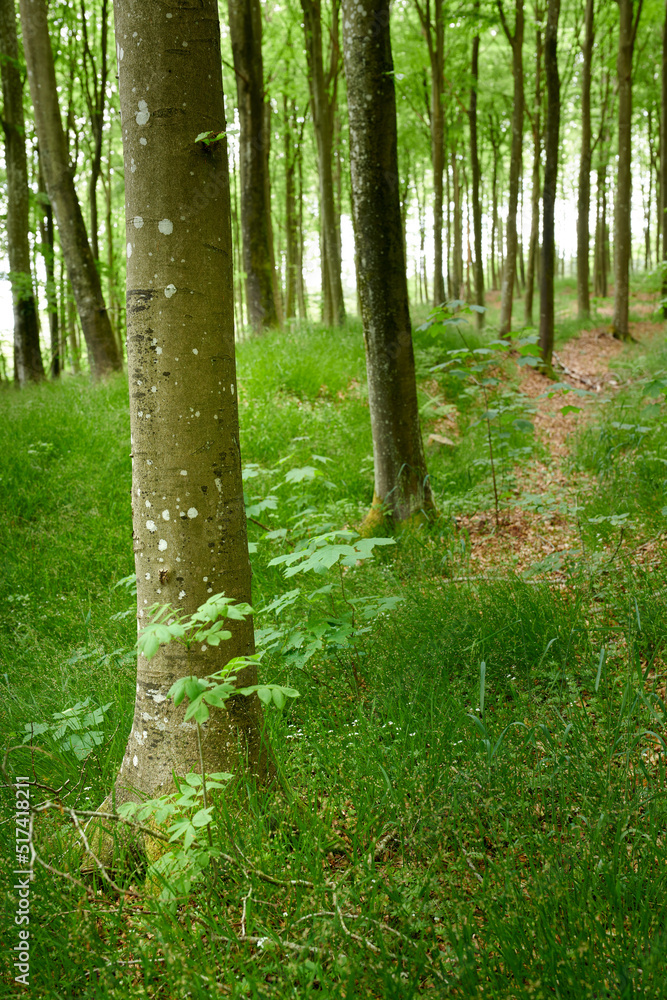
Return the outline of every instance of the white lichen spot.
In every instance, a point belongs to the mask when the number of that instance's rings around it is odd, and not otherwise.
[[[147,144],[147,140],[146,138],[142,136],[139,141],[142,146],[146,146]]]
[[[148,123],[150,115],[147,104],[145,100],[139,100],[138,105],[139,111],[135,113],[135,118],[138,125],[142,126]]]
[[[231,393],[233,396],[235,392],[235,388],[234,384],[231,384]]]
[[[167,541],[163,539],[159,540],[158,548],[160,551],[164,551],[167,549],[168,545]]]
[[[203,582],[208,582],[208,578],[209,577],[205,576],[202,578]]]
[[[157,530],[155,524],[153,520],[147,520],[146,525],[147,529],[152,533],[153,533]]]
[[[148,582],[151,578],[151,574],[150,573],[146,573],[145,576],[145,578]]]
[[[157,355],[161,355],[162,353],[162,349],[161,347],[157,347],[156,349],[156,353]]]
[[[162,516],[163,520],[168,521],[170,520],[170,515],[169,510],[166,509],[162,511]]]
[[[160,704],[167,700],[165,695],[162,694],[154,689],[147,691],[148,694],[156,705]]]
[[[142,735],[144,740],[147,738],[148,734],[146,730],[143,730]]]
[[[200,415],[200,411],[196,411],[195,413],[195,417],[199,417]]]
[[[154,393],[158,392],[157,391],[157,387],[156,386],[152,386],[151,388],[151,392]]]
[[[171,298],[177,291],[176,287],[172,282],[165,287],[164,293],[167,298]]]
[[[170,12],[166,14],[166,18],[169,19],[171,19],[173,15],[172,14],[171,12]],[[165,721],[167,721],[166,718]]]
[[[185,597],[186,596],[186,592],[183,590],[182,589],[179,593],[179,599],[181,599]]]
[[[180,470],[180,475],[183,476],[187,476],[188,474],[187,470]]]
[[[212,587],[208,587],[210,588],[207,588],[207,593],[212,593]]]
[[[201,651],[204,652],[207,650],[207,646],[205,644],[201,646]]]
[[[161,220],[158,224],[158,228],[161,233],[165,235],[170,235],[173,231],[173,222],[167,218]]]
[[[222,486],[221,479],[219,478],[215,478],[215,484],[217,489],[219,493],[222,493]]]
[[[188,509],[187,514],[188,518],[193,519],[197,517],[198,515],[198,511],[196,508],[192,507]]]
[[[145,505],[148,509],[149,508],[152,506],[150,501],[148,500],[145,501]]]
[[[134,755],[133,759],[133,763],[134,767],[138,767],[138,756],[136,755]]]
[[[194,348],[192,351],[192,352],[194,355],[198,355],[198,349]]]
[[[140,216],[135,216],[133,219],[133,223],[136,229],[138,229],[142,228],[144,224],[144,219]]]
[[[129,241],[127,244],[126,250],[126,254],[128,259],[131,257],[132,253],[132,245]]]

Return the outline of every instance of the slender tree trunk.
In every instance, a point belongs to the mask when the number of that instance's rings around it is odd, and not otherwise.
[[[508,29],[503,10],[502,0],[497,0],[504,30],[512,49],[513,96],[512,135],[509,182],[509,200],[506,233],[507,244],[505,265],[503,273],[500,325],[500,336],[509,336],[512,324],[512,312],[517,256],[517,213],[520,175],[522,162],[524,105],[523,69],[524,0],[515,0],[515,23],[513,35]]]
[[[618,160],[614,226],[615,286],[613,327],[614,335],[617,339],[626,340],[632,339],[629,330],[629,274],[631,254],[631,214],[632,180],[631,172],[632,68],[634,43],[643,0],[638,0],[636,13],[634,0],[619,0],[619,43],[617,63],[618,93]]]
[[[139,627],[148,623],[150,606],[169,602],[190,614],[214,592],[242,601],[250,601],[250,572],[240,462],[234,341],[229,175],[226,140],[195,146],[192,137],[202,131],[225,129],[218,7],[214,0],[174,9],[168,20],[156,0],[115,0],[115,12],[126,183],[128,359],[133,460],[132,496]],[[229,623],[233,637],[216,648],[163,645],[149,662],[139,656],[134,721],[116,785],[116,804],[128,798],[163,794],[173,786],[173,776],[200,770],[196,727],[183,724],[184,704],[176,708],[166,695],[175,680],[185,675],[205,676],[221,668],[232,657],[254,652],[252,619]],[[229,711],[214,710],[202,728],[205,771],[237,771],[247,763],[259,778],[266,774],[266,755],[261,745],[259,704],[256,699],[233,698]],[[254,668],[235,671],[239,683],[254,683]],[[161,109],[180,108],[185,103],[189,114],[160,114]],[[141,45],[126,44],[137,36]]]
[[[662,292],[663,304],[662,311],[663,317],[667,319],[667,0],[666,0],[663,26],[662,43],[661,88],[660,151],[660,189],[661,219],[658,227],[662,234]]]
[[[589,225],[590,203],[590,179],[592,159],[591,140],[591,83],[594,40],[594,0],[586,0],[585,19],[585,36],[583,50],[581,109],[582,135],[578,190],[577,221],[577,289],[579,318],[584,319],[590,316],[589,246],[590,242]]]
[[[379,506],[384,504],[396,521],[407,519],[414,511],[433,506],[420,430],[399,201],[395,93],[390,38],[388,0],[344,0],[344,56],[348,98],[353,216],[357,257],[357,281],[361,302],[366,354],[375,469],[374,508],[367,521],[383,516]]]
[[[298,261],[297,226],[295,188],[296,156],[295,144],[292,133],[293,127],[293,121],[291,104],[286,93],[283,96],[284,134],[285,203],[285,233],[286,255],[285,278],[285,318],[290,319],[296,315],[296,277]]]
[[[543,200],[543,255],[540,288],[540,326],[539,337],[542,362],[547,370],[551,368],[554,340],[554,289],[555,243],[554,211],[556,198],[559,146],[560,104],[560,85],[557,54],[558,23],[560,10],[560,0],[548,0],[545,40],[545,73],[547,88],[547,112],[545,146],[546,155]]]
[[[23,91],[18,62],[18,48],[14,0],[0,0],[0,65],[2,77],[3,107],[2,123],[5,140],[5,159],[7,183],[7,218],[6,227],[14,321],[14,353],[16,374],[19,384],[44,379],[44,370],[40,351],[37,307],[32,276],[29,239],[30,208],[23,108]]]
[[[480,188],[481,176],[478,145],[477,128],[477,95],[479,75],[479,55],[480,37],[477,33],[473,39],[471,68],[472,76],[469,113],[470,131],[471,170],[472,171],[471,186],[474,238],[474,269],[475,303],[481,307],[485,307],[484,266],[482,251],[482,212],[480,196]],[[479,329],[484,328],[485,318],[484,313],[477,313],[477,324]],[[479,9],[478,1],[475,10]]]
[[[461,188],[458,163],[456,153],[456,145],[454,145],[451,154],[453,209],[453,240],[452,263],[452,290],[454,299],[463,299],[463,229]]]
[[[533,115],[531,119],[533,138],[533,157],[531,187],[531,222],[524,304],[524,313],[525,323],[529,326],[533,326],[534,294],[539,248],[540,210],[540,178],[542,139],[542,72],[543,38],[541,29],[538,25],[536,33],[535,74],[535,99]],[[544,13],[543,8],[535,4],[535,21],[541,23]]]
[[[337,232],[333,169],[334,126],[337,76],[340,56],[338,49],[338,0],[334,0],[332,15],[332,62],[329,72],[325,74],[323,62],[321,0],[301,0],[303,15],[312,115],[316,137],[320,198],[321,228],[323,248],[323,282],[330,308],[325,319],[338,327],[345,322],[345,309],[342,289],[340,249]]]
[[[86,16],[85,0],[80,0],[82,30],[84,53],[84,70],[85,88],[91,125],[92,152],[88,192],[89,200],[91,248],[95,260],[99,260],[97,190],[98,181],[101,175],[102,150],[107,79],[108,0],[102,0],[99,16],[99,22],[101,31],[100,46],[100,69],[98,74],[96,59],[90,46],[88,34],[88,24]]]
[[[270,206],[267,195],[269,189],[266,174],[268,167],[266,140],[262,46],[262,18],[259,0],[228,0],[229,22],[237,90],[240,125],[241,222],[242,228],[244,269],[246,273],[246,299],[249,323],[257,331],[278,325],[278,315],[274,292],[273,256],[270,241]]]
[[[40,163],[39,170],[39,190],[41,205],[41,211],[39,219],[41,247],[41,251],[46,275],[46,299],[50,338],[50,361],[49,372],[52,378],[58,377],[62,368],[56,279],[55,274],[55,238],[53,212],[46,192]]]
[[[21,19],[25,52],[37,134],[39,142],[46,187],[55,215],[62,249],[76,302],[87,347],[91,372],[96,376],[103,376],[114,370],[122,370],[122,362],[112,331],[102,293],[100,280],[91,251],[68,160],[66,139],[61,124],[52,51],[49,35],[45,0],[20,0]]]

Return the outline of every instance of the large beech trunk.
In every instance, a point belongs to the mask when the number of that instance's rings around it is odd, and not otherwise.
[[[320,195],[321,232],[323,248],[323,280],[326,290],[325,299],[327,303],[325,321],[337,326],[342,325],[346,319],[341,278],[341,257],[334,189],[333,162],[336,86],[340,56],[338,49],[338,1],[334,1],[333,8],[331,65],[325,77],[323,62],[321,0],[300,0],[303,14],[312,116],[316,138]]]
[[[509,198],[506,234],[506,256],[503,273],[500,320],[499,325],[501,336],[508,336],[512,325],[512,312],[516,270],[518,240],[517,235],[517,216],[523,145],[524,104],[523,65],[524,6],[523,0],[515,0],[515,18],[514,33],[510,32],[505,18],[502,0],[497,0],[503,28],[512,50],[513,100],[511,149],[509,179]]]
[[[419,422],[399,197],[395,93],[389,27],[389,0],[345,0],[343,8],[344,56],[348,96],[352,195],[358,286],[364,332],[375,468],[375,503],[385,505],[396,520],[406,519],[415,511],[432,505]]]
[[[112,330],[103,297],[100,280],[91,251],[79,202],[75,190],[67,152],[67,144],[61,121],[53,57],[49,35],[45,0],[20,0],[21,20],[25,53],[36,127],[46,188],[55,214],[61,246],[87,346],[90,368],[94,375],[101,376],[122,368],[122,360]]]
[[[5,157],[7,184],[7,217],[6,228],[14,318],[14,353],[16,376],[20,384],[43,379],[44,371],[40,350],[37,311],[33,285],[28,234],[29,230],[30,204],[23,109],[23,91],[18,63],[18,48],[14,0],[0,0],[0,48],[3,101],[3,114],[2,123],[5,139]]]
[[[540,283],[540,324],[539,339],[542,362],[547,370],[551,368],[554,340],[554,296],[555,240],[554,215],[558,166],[560,111],[560,86],[557,55],[557,40],[560,0],[548,0],[547,19],[545,35],[545,72],[548,98],[545,143],[546,154],[543,199],[543,250]]]
[[[275,285],[270,212],[266,118],[264,99],[262,44],[262,18],[259,0],[228,0],[229,22],[236,79],[240,125],[241,222],[243,239],[243,257],[246,274],[246,294],[249,322],[256,331],[278,325],[278,311],[274,289]]]
[[[613,327],[614,336],[618,339],[631,340],[629,329],[629,273],[631,253],[632,150],[631,145],[632,97],[632,68],[634,43],[643,0],[638,0],[636,15],[634,0],[619,0],[619,44],[617,60],[618,102],[618,155],[614,226],[614,271],[615,281]]]
[[[128,366],[133,457],[132,498],[139,627],[148,623],[150,606],[169,602],[190,614],[213,593],[221,592],[240,601],[249,601],[251,579],[241,476],[234,341],[230,196],[226,140],[208,146],[192,141],[200,132],[225,130],[217,2],[209,0],[165,10],[156,0],[115,0],[115,16],[126,184]],[[195,725],[183,721],[185,704],[176,708],[166,695],[175,680],[184,675],[208,675],[233,657],[253,653],[253,621],[231,623],[233,637],[217,649],[200,646],[187,653],[180,645],[163,646],[150,662],[139,656],[134,721],[116,785],[116,802],[137,794],[160,795],[172,785],[172,770],[181,775],[199,768]],[[203,728],[203,754],[206,771],[240,771],[248,765],[261,778],[267,770],[260,737],[260,707],[257,699],[237,698],[228,712],[215,710]],[[239,682],[254,683],[254,669],[239,673]]]

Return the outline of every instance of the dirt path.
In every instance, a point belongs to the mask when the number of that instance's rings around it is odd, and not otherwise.
[[[528,570],[555,582],[566,578],[560,567],[571,552],[580,548],[574,511],[587,489],[593,485],[592,479],[582,474],[573,475],[565,470],[565,461],[569,453],[569,440],[582,425],[593,417],[602,398],[608,397],[622,384],[619,376],[608,366],[627,349],[602,327],[582,333],[562,346],[554,356],[560,382],[586,391],[585,397],[559,393],[549,399],[546,395],[554,383],[530,367],[522,368],[520,388],[535,409],[531,419],[546,454],[544,458],[515,468],[513,493],[518,504],[503,507],[499,529],[492,510],[458,518],[458,525],[468,533],[471,552],[469,570],[471,576],[490,577],[510,568],[519,572]],[[633,324],[633,333],[639,340],[648,340],[662,332],[662,327],[650,322]],[[564,415],[561,411],[565,405],[576,405],[582,412]]]

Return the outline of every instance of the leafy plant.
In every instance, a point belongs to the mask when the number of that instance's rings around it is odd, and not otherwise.
[[[90,697],[66,710],[52,714],[52,723],[26,723],[24,727],[23,744],[32,744],[35,737],[47,735],[62,751],[74,753],[78,760],[83,760],[90,754],[94,747],[103,744],[103,732],[98,728],[102,723],[111,703],[92,709],[90,705]]]

